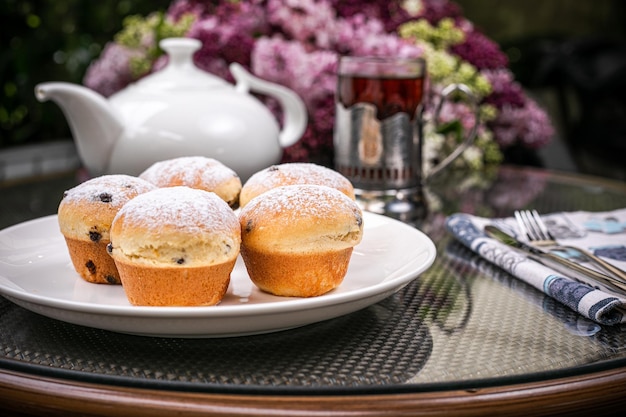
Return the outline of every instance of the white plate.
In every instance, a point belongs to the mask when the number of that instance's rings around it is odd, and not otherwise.
[[[396,220],[371,213],[364,213],[365,228],[362,242],[355,248],[345,279],[338,288],[322,296],[310,298],[292,298],[272,296],[259,290],[249,279],[243,262],[240,257],[231,276],[231,284],[225,297],[219,305],[208,307],[142,307],[130,305],[121,286],[90,284],[81,279],[73,268],[62,236],[59,232],[56,215],[49,216],[19,224],[0,231],[0,293],[6,298],[31,311],[66,322],[124,333],[166,337],[226,337],[271,332],[305,325],[333,318],[362,309],[383,299],[399,290],[432,265],[436,256],[436,249],[432,241],[420,231]]]

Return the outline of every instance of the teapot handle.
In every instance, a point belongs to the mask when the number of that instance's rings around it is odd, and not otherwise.
[[[284,113],[284,125],[279,134],[279,145],[284,148],[295,144],[301,137],[305,131],[308,120],[308,116],[305,104],[299,96],[291,90],[285,87],[259,78],[254,76],[247,71],[239,63],[232,63],[229,68],[236,81],[236,91],[247,93],[250,91],[255,91],[275,98],[279,101]]]

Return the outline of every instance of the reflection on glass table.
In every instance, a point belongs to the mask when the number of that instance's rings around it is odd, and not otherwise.
[[[135,336],[71,324],[38,315],[0,298],[0,387],[12,387],[0,396],[25,383],[24,396],[63,383],[76,399],[91,400],[97,416],[107,413],[92,396],[78,394],[86,387],[94,388],[98,394],[124,393],[115,400],[131,414],[153,405],[155,392],[164,410],[182,412],[185,400],[205,411],[219,403],[223,414],[241,407],[247,413],[261,415],[287,407],[293,415],[302,415],[312,411],[378,412],[443,415],[465,415],[480,409],[504,415],[540,410],[544,415],[608,410],[620,403],[623,408],[626,377],[626,333],[623,326],[602,326],[588,320],[480,258],[452,238],[444,229],[445,216],[460,211],[487,217],[510,217],[515,209],[534,208],[543,213],[574,210],[603,211],[626,207],[626,185],[615,182],[525,168],[503,167],[491,177],[470,178],[453,172],[436,177],[427,188],[428,214],[415,225],[435,242],[438,256],[431,268],[393,295],[377,303],[348,315],[294,329],[261,335],[227,338],[193,339]],[[2,203],[1,227],[54,213],[63,190],[78,180],[73,176],[53,178],[37,184],[21,184],[1,189],[10,198]],[[36,401],[35,411],[47,410],[42,401]],[[84,411],[86,406],[74,403],[72,410]]]

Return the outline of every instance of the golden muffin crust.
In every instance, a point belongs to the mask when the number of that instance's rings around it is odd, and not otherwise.
[[[110,228],[114,217],[123,205],[138,195],[157,188],[153,184],[135,177],[124,175],[105,175],[88,180],[65,192],[58,208],[58,221],[60,230],[65,239],[73,266],[82,278],[88,282],[106,284],[120,284],[120,278],[116,266],[106,251],[106,247],[110,241]]]
[[[242,208],[239,217],[242,239],[241,253],[251,280],[262,290],[280,296],[308,297],[321,295],[337,287],[345,277],[353,249],[362,240],[363,228],[363,219],[361,210],[353,200],[338,190],[325,186],[306,184],[277,187],[257,196]]]
[[[109,231],[113,218],[124,204],[138,195],[157,188],[156,186],[142,179],[126,175],[105,175],[90,179],[65,192],[59,205],[58,212],[60,230],[64,236],[80,240],[91,241],[109,240]]]
[[[109,252],[117,265],[124,290],[130,303],[134,305],[159,306],[186,306],[213,305],[220,302],[228,288],[230,277],[240,250],[240,229],[237,217],[228,204],[214,193],[182,186],[157,189],[139,196],[128,203],[119,211],[112,223]]]

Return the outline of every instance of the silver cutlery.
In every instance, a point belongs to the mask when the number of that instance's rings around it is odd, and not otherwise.
[[[521,241],[512,235],[493,225],[487,225],[483,228],[487,235],[503,243],[524,254],[529,258],[550,268],[563,275],[577,280],[593,287],[617,294],[623,297],[626,293],[626,284],[614,279],[606,274],[600,272],[586,267],[570,260],[557,255],[547,250],[540,247],[536,247]]]
[[[568,245],[562,245],[558,243],[548,229],[540,216],[536,210],[524,210],[514,212],[521,232],[527,236],[529,240],[528,244],[535,247],[542,248],[557,255],[566,256],[593,265],[601,270],[614,279],[625,285],[626,285],[626,272],[584,249],[575,247]]]

